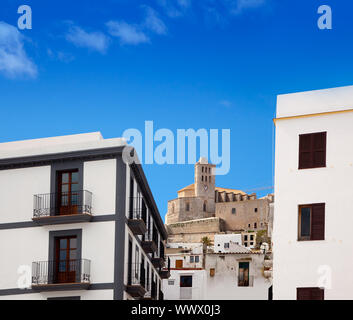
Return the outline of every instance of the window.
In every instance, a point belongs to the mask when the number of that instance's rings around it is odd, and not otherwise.
[[[73,170],[69,171],[57,172],[58,193],[57,197],[58,201],[58,214],[62,215],[66,215],[75,214],[79,212],[79,202],[78,204],[79,198],[79,175],[78,170]]]
[[[324,300],[324,289],[317,288],[313,287],[314,288],[297,288],[297,300]]]
[[[215,273],[215,268],[210,268],[210,277],[214,277]]]
[[[169,279],[168,281],[168,285],[174,285],[175,281],[174,279]]]
[[[254,235],[250,235],[250,240],[254,240]]]
[[[248,225],[249,229],[251,226],[249,223]]]
[[[254,244],[254,242],[250,242],[250,246],[253,246]]]
[[[257,228],[257,223],[255,222],[254,224],[254,228]]]
[[[194,256],[190,256],[190,263],[194,263]]]
[[[299,169],[315,168],[324,167],[326,166],[326,146],[327,132],[321,132],[317,133],[305,134],[299,135]]]
[[[207,203],[208,202],[204,201],[203,206],[203,211],[206,212],[207,207]]]
[[[199,256],[195,256],[195,263],[198,263],[199,261]]]
[[[254,212],[258,212],[258,208],[256,208],[255,207]]]
[[[244,235],[244,241],[247,241],[248,239],[248,235]]]
[[[247,287],[249,286],[249,262],[239,262],[239,266],[238,281],[238,286]]]
[[[207,183],[207,176],[205,176],[205,180]]]
[[[192,287],[192,276],[180,276],[180,287]]]
[[[201,180],[204,181],[204,178],[202,174]]]
[[[225,249],[229,248],[229,243],[224,243],[224,247]]]
[[[318,203],[320,204],[301,205],[299,206],[298,231],[298,240],[324,240],[325,236],[325,203]]]
[[[236,208],[232,208],[232,214],[236,214]]]
[[[183,268],[183,260],[176,260],[175,263],[175,267],[178,268]]]
[[[186,204],[186,211],[189,211],[190,209],[190,204],[188,201]]]
[[[248,247],[248,243],[246,242],[244,242],[244,246],[247,247]]]

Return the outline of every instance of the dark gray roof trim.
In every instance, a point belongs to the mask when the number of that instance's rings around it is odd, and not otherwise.
[[[162,220],[157,206],[145,175],[142,167],[141,164],[136,164],[134,163],[130,165],[130,166],[137,181],[145,198],[149,208],[151,209],[153,217],[159,229],[164,240],[168,239],[167,238],[167,233],[164,224]]]

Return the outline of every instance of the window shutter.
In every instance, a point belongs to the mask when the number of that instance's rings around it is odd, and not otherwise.
[[[311,293],[311,300],[324,300],[324,289],[316,288],[312,288]]]
[[[310,134],[304,134],[299,136],[299,169],[303,169],[312,167],[312,162],[313,164],[312,157],[312,135]]]
[[[324,289],[316,288],[297,288],[297,300],[324,300]]]
[[[309,288],[297,288],[297,300],[311,300],[311,289]]]
[[[313,159],[313,167],[325,167],[326,165],[326,132],[321,132],[323,133],[317,133],[313,134],[312,145],[313,151],[312,149]]]
[[[325,238],[325,205],[326,204],[323,203],[319,204],[313,204],[312,209],[312,215],[311,234],[311,240],[324,240]]]

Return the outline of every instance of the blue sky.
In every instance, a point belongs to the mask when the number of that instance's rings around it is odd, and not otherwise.
[[[249,190],[273,185],[273,119],[277,94],[347,85],[352,85],[353,71],[352,57],[353,5],[350,1],[314,0],[178,0],[108,0],[104,1],[82,0],[68,1],[2,0],[0,4],[0,102],[2,114],[0,142],[95,131],[101,131],[105,138],[118,137],[128,128],[139,128],[143,133],[145,120],[153,120],[155,129],[168,128],[176,132],[177,128],[206,128],[231,129],[231,169],[228,175],[217,177],[217,185]],[[145,165],[144,169],[162,216],[166,213],[167,200],[175,198],[177,189],[193,182],[193,165]],[[317,26],[317,9],[322,4],[331,5],[333,13],[333,30],[319,30]],[[17,30],[17,7],[23,4],[31,5],[33,15],[32,30]],[[272,190],[264,190],[260,195]]]

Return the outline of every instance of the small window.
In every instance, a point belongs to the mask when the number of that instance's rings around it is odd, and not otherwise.
[[[168,285],[174,285],[175,281],[174,279],[169,279],[168,281]]]
[[[248,225],[249,229],[251,226],[249,223]]]
[[[254,240],[254,235],[250,235],[250,240]]]
[[[257,227],[257,223],[255,221],[254,226],[255,230]]]
[[[204,167],[202,167],[202,174],[204,171]]]
[[[180,276],[180,287],[192,287],[192,276]]]
[[[190,204],[188,201],[186,204],[186,211],[190,211]]]
[[[203,206],[203,211],[206,212],[207,210],[207,203],[208,202],[204,201]]]
[[[254,242],[250,242],[250,246],[253,246],[254,244]]]
[[[244,241],[247,241],[248,239],[248,235],[244,235]]]
[[[326,148],[327,132],[318,132],[320,133],[303,134],[299,136],[299,169],[317,168],[322,167],[326,167]]]
[[[215,268],[210,268],[210,277],[214,277],[215,273]]]
[[[232,214],[236,214],[236,208],[232,208]]]
[[[258,212],[258,208],[256,208],[255,207],[254,212]]]
[[[190,256],[190,263],[194,263],[194,256]]]
[[[205,176],[205,180],[207,183],[207,176]]]
[[[244,246],[247,247],[248,247],[248,242],[244,242]]]
[[[195,256],[195,263],[198,263],[199,261],[199,256]]]
[[[224,243],[224,248],[227,249],[229,248],[229,243]]]
[[[317,204],[303,205],[299,206],[298,221],[298,241],[309,240],[324,240],[325,236],[325,203]]]

